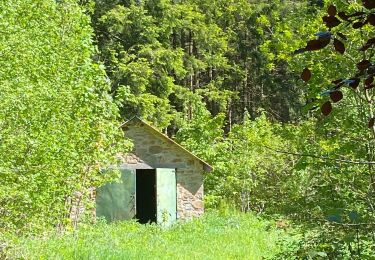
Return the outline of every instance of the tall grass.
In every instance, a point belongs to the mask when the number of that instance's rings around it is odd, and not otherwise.
[[[44,237],[34,238],[17,238],[14,242],[14,246],[9,252],[10,258],[41,259],[259,259],[270,258],[280,252],[281,247],[277,242],[288,236],[284,231],[276,229],[274,223],[262,220],[251,214],[234,213],[230,215],[225,215],[215,212],[207,213],[204,217],[183,223],[179,223],[168,229],[162,228],[156,225],[142,225],[133,221],[119,222],[111,224],[100,223],[90,226],[81,227],[78,231],[63,235],[53,234]]]

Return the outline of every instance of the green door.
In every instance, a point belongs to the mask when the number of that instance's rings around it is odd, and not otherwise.
[[[109,222],[120,220],[127,220],[132,219],[135,215],[135,175],[136,177],[135,170],[121,169],[121,183],[108,183],[102,186],[97,189],[96,198],[96,213],[97,217],[104,217]]]
[[[167,226],[171,225],[176,219],[176,178],[175,169],[163,168],[156,169],[157,203],[157,223]]]

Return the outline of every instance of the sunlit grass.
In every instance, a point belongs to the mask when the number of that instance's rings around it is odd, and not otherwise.
[[[101,223],[91,226],[81,227],[78,232],[61,235],[53,235],[43,238],[18,238],[15,247],[10,253],[15,257],[29,259],[258,259],[269,258],[278,253],[281,249],[277,241],[288,235],[283,231],[277,230],[274,224],[260,219],[251,214],[234,213],[229,215],[224,215],[212,212],[199,219],[183,223],[179,223],[168,229],[163,229],[155,225],[142,225],[132,221],[114,223],[109,225]]]

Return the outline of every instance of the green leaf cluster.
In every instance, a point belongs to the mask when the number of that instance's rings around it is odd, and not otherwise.
[[[290,72],[284,69],[285,63],[271,64],[266,59],[275,56],[266,46],[270,45],[274,30],[280,21],[277,17],[278,12],[285,12],[299,8],[277,1],[273,3],[266,2],[232,1],[197,1],[193,0],[173,1],[156,0],[134,1],[119,1],[97,0],[92,19],[100,54],[97,58],[105,63],[107,73],[111,79],[112,93],[121,110],[121,114],[125,119],[137,114],[160,128],[165,128],[171,124],[176,127],[175,123],[184,120],[191,121],[195,115],[194,104],[197,100],[203,100],[208,110],[214,115],[223,112],[231,124],[241,122],[244,111],[249,111],[252,119],[260,115],[259,108],[263,108],[274,118],[284,121],[290,121],[297,113],[297,105],[300,94],[299,90],[294,88]]]
[[[91,57],[95,52],[92,42],[92,31],[89,18],[74,1],[29,0],[0,1],[0,180],[0,232],[12,230],[33,232],[56,225],[70,225],[70,215],[74,213],[73,203],[77,208],[85,206],[90,193],[89,188],[102,182],[104,178],[98,171],[113,162],[117,148],[115,144],[121,135],[117,121],[118,110],[108,93],[109,88],[103,68],[92,61]]]

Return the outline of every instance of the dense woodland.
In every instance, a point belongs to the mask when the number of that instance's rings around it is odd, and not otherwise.
[[[263,217],[278,220],[281,228],[291,228],[295,240],[285,241],[287,250],[279,257],[367,258],[375,255],[375,135],[373,105],[374,95],[375,2],[371,0],[334,0],[330,1],[310,0],[79,0],[13,0],[0,2],[0,242],[4,233],[37,235],[48,229],[64,230],[78,227],[69,218],[72,201],[77,200],[88,208],[93,207],[89,201],[90,189],[116,177],[117,173],[102,175],[99,170],[116,163],[116,153],[131,150],[131,141],[124,140],[119,125],[135,115],[141,117],[214,166],[214,172],[205,175],[205,206],[216,209],[232,207],[239,211],[256,213]],[[79,223],[91,223],[88,216],[80,219]]]

